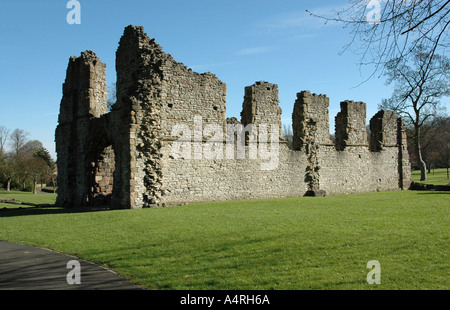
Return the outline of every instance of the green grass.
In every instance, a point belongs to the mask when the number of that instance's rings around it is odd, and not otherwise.
[[[74,213],[59,209],[12,210],[0,213],[0,239],[48,248],[76,256],[111,268],[120,274],[149,289],[182,289],[193,290],[212,289],[241,290],[279,289],[294,290],[317,289],[449,289],[449,229],[450,225],[448,192],[403,192],[394,192],[336,196],[320,198],[296,198],[258,201],[203,203],[171,208]],[[381,285],[367,285],[367,262],[377,259],[381,265]]]
[[[0,191],[0,198],[10,199],[14,199],[19,202],[31,203],[35,204],[40,205],[54,204],[56,199],[56,194],[44,193],[35,195],[29,192],[11,191],[10,192],[4,191]],[[21,207],[26,208],[30,206],[22,205],[24,206],[2,203],[0,203],[0,208],[17,208]]]
[[[423,183],[437,185],[445,185],[450,184],[450,179],[447,179],[447,169],[434,169],[436,170],[431,170],[431,173],[427,173],[427,180],[422,182],[421,180],[420,182],[420,170],[412,171],[412,178],[414,182],[419,183]]]

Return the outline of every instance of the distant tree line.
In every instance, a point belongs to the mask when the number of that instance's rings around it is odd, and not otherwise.
[[[50,154],[40,141],[27,139],[30,134],[21,129],[16,129],[12,132],[4,126],[0,125],[0,186],[7,191],[14,190],[31,191],[37,195],[37,186],[40,182],[42,188],[44,184],[50,184],[55,185],[56,179],[56,165]]]
[[[450,164],[450,116],[441,116],[432,119],[429,121],[424,123],[421,128],[420,137],[422,152],[422,159],[426,164],[427,169],[429,174],[433,168],[447,168],[447,172]],[[415,129],[413,125],[407,126],[408,144],[408,150],[412,167],[417,170],[420,169],[420,165],[415,147]]]

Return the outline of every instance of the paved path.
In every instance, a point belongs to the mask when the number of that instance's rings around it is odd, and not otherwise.
[[[121,277],[112,271],[89,262],[77,259],[77,258],[45,249],[18,244],[0,241],[0,290],[138,290],[142,288]],[[81,284],[69,285],[67,279],[68,274],[75,271],[74,267],[67,268],[68,261],[77,260],[80,264],[80,276]]]

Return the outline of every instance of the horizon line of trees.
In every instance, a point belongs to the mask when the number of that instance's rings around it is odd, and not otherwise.
[[[56,164],[48,151],[39,140],[28,140],[29,133],[23,130],[18,128],[11,132],[9,129],[4,126],[0,125],[0,186],[7,191],[15,190],[30,191],[37,195],[37,186],[40,182],[42,188],[44,184],[52,184],[54,189],[56,184]]]

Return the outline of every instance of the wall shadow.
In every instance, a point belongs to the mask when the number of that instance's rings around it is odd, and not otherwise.
[[[5,217],[9,217],[28,216],[37,215],[60,214],[86,213],[97,212],[103,212],[111,210],[109,207],[103,206],[88,207],[76,208],[64,208],[54,205],[39,205],[35,207],[31,207],[23,206],[25,207],[4,208],[0,209],[0,218]]]

